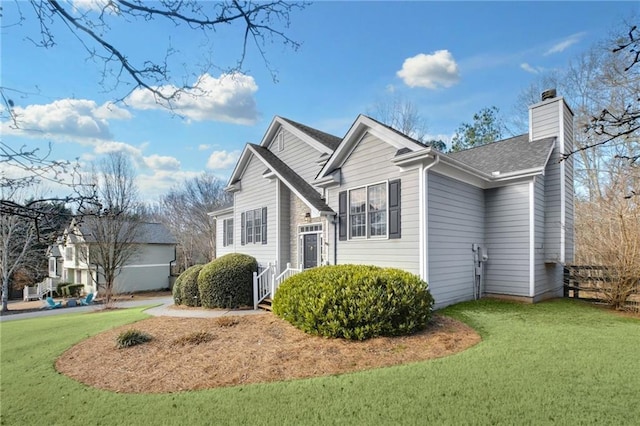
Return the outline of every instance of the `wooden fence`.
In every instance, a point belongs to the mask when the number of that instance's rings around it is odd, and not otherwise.
[[[605,296],[604,292],[610,289],[612,281],[607,272],[608,268],[600,266],[572,265],[564,267],[564,296],[579,299],[583,299],[598,302],[606,302]],[[635,293],[627,300],[628,307],[640,308],[640,276],[639,278]]]

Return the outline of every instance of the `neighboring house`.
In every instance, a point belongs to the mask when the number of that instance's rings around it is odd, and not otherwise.
[[[210,214],[217,220],[217,253],[241,252],[254,256],[263,267],[272,263],[275,275],[282,272],[287,263],[301,270],[323,264],[368,264],[400,268],[416,274],[428,282],[438,307],[487,295],[500,295],[531,301],[562,295],[563,264],[573,261],[573,161],[560,159],[573,148],[573,113],[562,98],[555,96],[555,91],[546,91],[541,102],[529,108],[530,133],[460,152],[445,154],[422,144],[364,115],[360,115],[343,138],[338,138],[281,117],[274,118],[260,144],[246,145],[225,190],[233,194],[233,204]]]
[[[145,223],[139,225],[136,234],[135,243],[138,247],[135,253],[123,267],[116,278],[113,291],[117,293],[126,293],[169,288],[170,265],[175,259],[175,251],[176,241],[165,226],[159,223]],[[85,293],[96,292],[97,266],[91,258],[91,245],[96,244],[96,240],[86,225],[74,221],[64,232],[63,236],[49,250],[49,279],[54,285],[61,281],[84,285]],[[105,281],[100,277],[100,285]]]

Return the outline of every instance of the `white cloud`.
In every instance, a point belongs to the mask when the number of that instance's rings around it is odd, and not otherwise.
[[[115,152],[123,152],[129,154],[135,160],[139,160],[142,156],[142,151],[141,149],[126,143],[114,141],[107,141],[96,144],[94,148],[94,153],[99,155],[103,154],[107,154]]]
[[[198,146],[198,150],[201,151],[205,151],[211,148],[211,145],[205,144],[201,144]]]
[[[554,45],[543,54],[546,56],[553,54],[562,52],[571,46],[579,42],[586,34],[585,32],[576,33],[571,35],[559,42]]]
[[[520,68],[527,72],[534,74],[538,74],[544,71],[544,67],[535,67],[525,62],[520,65]]]
[[[158,170],[155,170],[150,174],[139,173],[136,180],[142,200],[148,202],[158,201],[159,197],[166,194],[170,189],[182,184],[185,180],[194,178],[201,175],[201,171],[196,172],[192,171]]]
[[[236,73],[234,74],[223,74],[217,79],[207,74],[200,76],[193,89],[187,89],[181,92],[171,101],[170,106],[165,100],[155,97],[150,91],[142,89],[135,89],[125,101],[134,108],[145,110],[169,108],[178,114],[196,121],[216,121],[247,125],[254,124],[258,118],[254,94],[259,89],[252,76]],[[164,95],[169,96],[179,90],[175,85],[158,86],[158,91]]]
[[[240,152],[236,151],[228,152],[224,150],[222,151],[214,151],[210,156],[207,162],[206,167],[211,170],[222,169],[226,169],[234,165],[238,159]]]
[[[49,138],[57,140],[74,140],[80,142],[92,140],[108,140],[113,138],[109,126],[109,120],[117,119],[121,120],[130,119],[131,115],[128,111],[109,102],[98,107],[95,101],[83,99],[61,99],[45,105],[34,104],[24,107],[16,106],[14,110],[17,121],[17,129],[8,121],[2,122],[2,129],[6,134],[42,138]]]
[[[174,170],[176,171],[180,169],[181,164],[179,160],[174,157],[168,156],[162,156],[155,154],[144,158],[144,163],[150,168],[154,170],[168,170],[166,171]]]
[[[460,80],[458,66],[450,52],[447,50],[439,50],[431,54],[421,54],[405,59],[401,70],[397,71],[398,77],[402,78],[405,84],[411,87],[422,87],[430,89],[436,89],[439,87],[450,87],[456,84]]]

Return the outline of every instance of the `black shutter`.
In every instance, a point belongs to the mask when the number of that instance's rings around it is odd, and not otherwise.
[[[267,207],[263,207],[262,210],[262,244],[267,244]]]
[[[339,233],[338,231],[340,241],[344,241],[347,240],[347,191],[343,191],[339,193],[339,212],[338,219]]]
[[[397,239],[401,238],[401,181],[399,180],[389,181],[389,239]]]
[[[227,232],[227,219],[223,220],[223,247],[227,246],[228,237]]]
[[[245,245],[246,239],[245,220],[245,212],[241,213],[241,245]]]

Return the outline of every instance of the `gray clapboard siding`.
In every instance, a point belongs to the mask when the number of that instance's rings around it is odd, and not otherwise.
[[[283,271],[289,261],[291,263],[291,250],[290,243],[295,237],[290,228],[290,216],[291,206],[290,199],[293,194],[283,182],[279,181],[278,183],[280,187],[280,208],[279,215],[280,219],[279,228],[279,241],[278,241],[280,252],[279,260],[277,258],[279,271]]]
[[[558,262],[561,258],[561,207],[561,187],[560,183],[561,179],[560,175],[561,169],[558,163],[559,156],[558,152],[558,148],[554,148],[551,158],[545,170],[545,240],[545,256],[547,261],[552,262]]]
[[[519,296],[528,296],[530,288],[530,251],[528,250],[530,238],[529,223],[530,219],[529,204],[529,183],[513,185],[485,190],[486,214],[486,234],[485,238],[489,259],[485,267],[485,293],[504,294]]]
[[[419,258],[418,221],[419,213],[418,209],[419,197],[418,191],[419,179],[417,170],[402,172],[390,162],[395,155],[396,149],[371,135],[367,134],[343,165],[341,170],[342,182],[340,188],[332,188],[329,193],[329,203],[337,212],[338,208],[338,192],[381,182],[401,178],[401,239],[368,239],[337,241],[337,263],[342,264],[352,263],[359,264],[368,264],[386,267],[394,267],[418,274],[420,262]],[[328,251],[332,260],[333,245]],[[331,237],[329,243],[334,244]]]
[[[471,245],[475,243],[483,245],[485,241],[485,207],[483,190],[432,172],[428,173],[428,249],[429,286],[437,307],[472,299],[474,294],[474,259]]]
[[[568,264],[572,263],[574,258],[574,212],[574,160],[572,156],[564,161],[565,169],[565,263]],[[564,105],[565,153],[572,152],[574,148],[574,131],[573,118],[568,106]]]
[[[267,179],[262,176],[267,166],[254,156],[252,156],[243,175],[241,182],[242,189],[234,194],[235,204],[234,227],[234,241],[238,238],[235,247],[236,252],[250,255],[256,258],[259,263],[265,265],[276,261],[276,234],[277,230],[276,219],[276,191],[277,179]],[[249,243],[241,246],[241,214],[249,210],[262,208],[267,206],[267,244],[257,243]]]
[[[535,256],[535,293],[537,294],[546,291],[549,286],[549,278],[547,275],[547,269],[545,261],[545,251],[544,247],[545,239],[545,177],[542,175],[535,177],[534,184],[534,220]]]
[[[284,136],[284,148],[281,152],[278,145],[278,134],[267,148],[277,156],[288,166],[307,182],[312,182],[320,170],[321,166],[317,162],[322,153],[286,130],[282,129]]]
[[[116,293],[125,293],[141,291],[164,289],[169,288],[170,263],[175,257],[174,246],[161,244],[145,244],[139,246],[139,250],[134,257],[122,268],[120,273],[116,278],[114,289]]]

